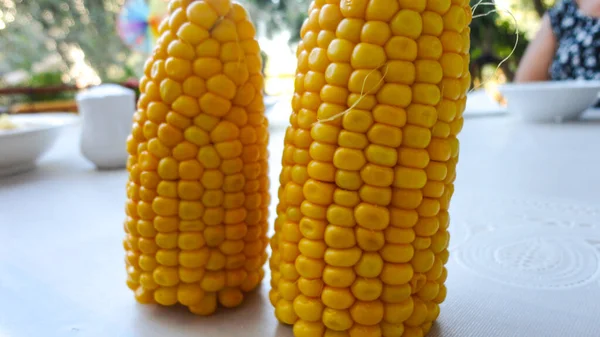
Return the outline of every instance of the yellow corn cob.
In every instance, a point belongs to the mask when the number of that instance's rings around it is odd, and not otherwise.
[[[140,83],[141,93],[131,135],[126,146],[130,155],[128,166],[130,177],[128,181],[124,245],[126,250],[127,282],[139,302],[165,305],[184,304],[195,314],[208,315],[215,311],[218,303],[225,307],[234,307],[242,302],[244,293],[257,287],[264,275],[262,268],[266,260],[268,206],[270,202],[267,159],[268,134],[262,92],[261,60],[253,26],[241,5],[225,0],[186,1],[174,0],[169,5],[170,14],[160,26],[160,36],[155,49],[145,66],[145,74]]]
[[[466,93],[470,84],[469,63],[469,24],[472,17],[467,0],[315,0],[310,6],[308,18],[302,26],[290,125],[286,132],[275,229],[271,242],[273,252],[270,263],[272,273],[270,299],[280,322],[292,324],[295,337],[423,336],[429,331],[446,296],[445,288],[450,198],[453,193],[459,146],[457,137],[462,127]]]

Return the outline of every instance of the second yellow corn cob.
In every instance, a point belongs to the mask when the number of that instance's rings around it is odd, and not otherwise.
[[[458,134],[461,130],[469,82],[469,27],[471,13],[467,0],[316,0],[310,5],[308,18],[302,27],[290,125],[286,132],[275,229],[271,242],[273,252],[270,263],[272,273],[270,299],[279,321],[292,325],[295,337],[424,336],[440,313],[439,305],[446,297],[445,281],[447,277],[449,208],[459,150]]]

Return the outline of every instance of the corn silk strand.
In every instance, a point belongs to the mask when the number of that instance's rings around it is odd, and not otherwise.
[[[333,121],[343,116],[354,109],[355,107],[359,105],[364,98],[369,95],[372,89],[378,87],[384,80],[389,68],[387,63],[384,63],[379,66],[371,70],[365,77],[363,81],[360,95],[358,99],[347,109],[341,112],[329,117],[324,119],[320,119],[312,125],[317,123]],[[373,88],[366,92],[365,91],[366,82],[370,75],[384,66],[385,70],[381,78]]]
[[[496,76],[498,71],[502,66],[505,63],[513,56],[516,51],[518,47],[519,39],[519,26],[518,21],[514,15],[509,9],[503,8],[497,8],[497,5],[493,2],[484,2],[484,0],[480,0],[472,9],[473,19],[484,17],[493,13],[501,12],[505,12],[509,14],[514,21],[515,25],[515,35],[516,37],[514,45],[510,53],[498,64],[493,73],[490,77],[483,81],[478,85],[473,87],[468,93],[470,93],[482,87],[487,83],[492,81]],[[491,6],[495,7],[495,8],[481,14],[474,15],[476,9],[480,6]]]

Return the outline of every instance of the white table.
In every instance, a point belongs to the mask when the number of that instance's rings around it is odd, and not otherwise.
[[[449,263],[448,296],[438,322],[430,337],[599,336],[600,322],[600,120],[560,125],[524,125],[508,117],[467,119],[461,138],[461,153],[456,191],[451,210],[451,259]],[[259,291],[249,297],[241,308],[221,311],[209,318],[195,317],[183,309],[137,305],[125,284],[124,253],[122,246],[126,171],[97,171],[78,154],[78,129],[74,128],[65,134],[50,154],[41,161],[37,170],[17,176],[0,179],[0,336],[20,337],[39,336],[115,336],[291,337],[291,329],[277,324],[268,300],[268,275]],[[272,131],[272,182],[275,190],[280,167],[283,129],[277,128]]]

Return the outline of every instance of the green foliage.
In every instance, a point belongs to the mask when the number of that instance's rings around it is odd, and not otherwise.
[[[0,48],[3,52],[0,61],[5,66],[0,72],[22,69],[30,72],[34,64],[41,62],[52,56],[58,56],[60,60],[60,70],[66,73],[72,68],[76,61],[71,52],[79,49],[84,52],[86,61],[97,73],[102,80],[119,80],[136,74],[141,67],[141,57],[132,53],[121,41],[116,32],[117,15],[122,5],[122,0],[3,0],[0,4],[0,10],[14,18],[13,22],[8,22],[0,37]]]
[[[27,81],[26,86],[35,88],[42,87],[46,87],[59,86],[63,84],[62,76],[63,77],[62,72],[58,71],[52,71],[50,72],[45,72],[32,74],[31,78]],[[65,92],[46,94],[38,94],[40,93],[25,95],[21,101],[28,102],[52,101],[54,100],[66,100],[74,98],[74,92]]]

